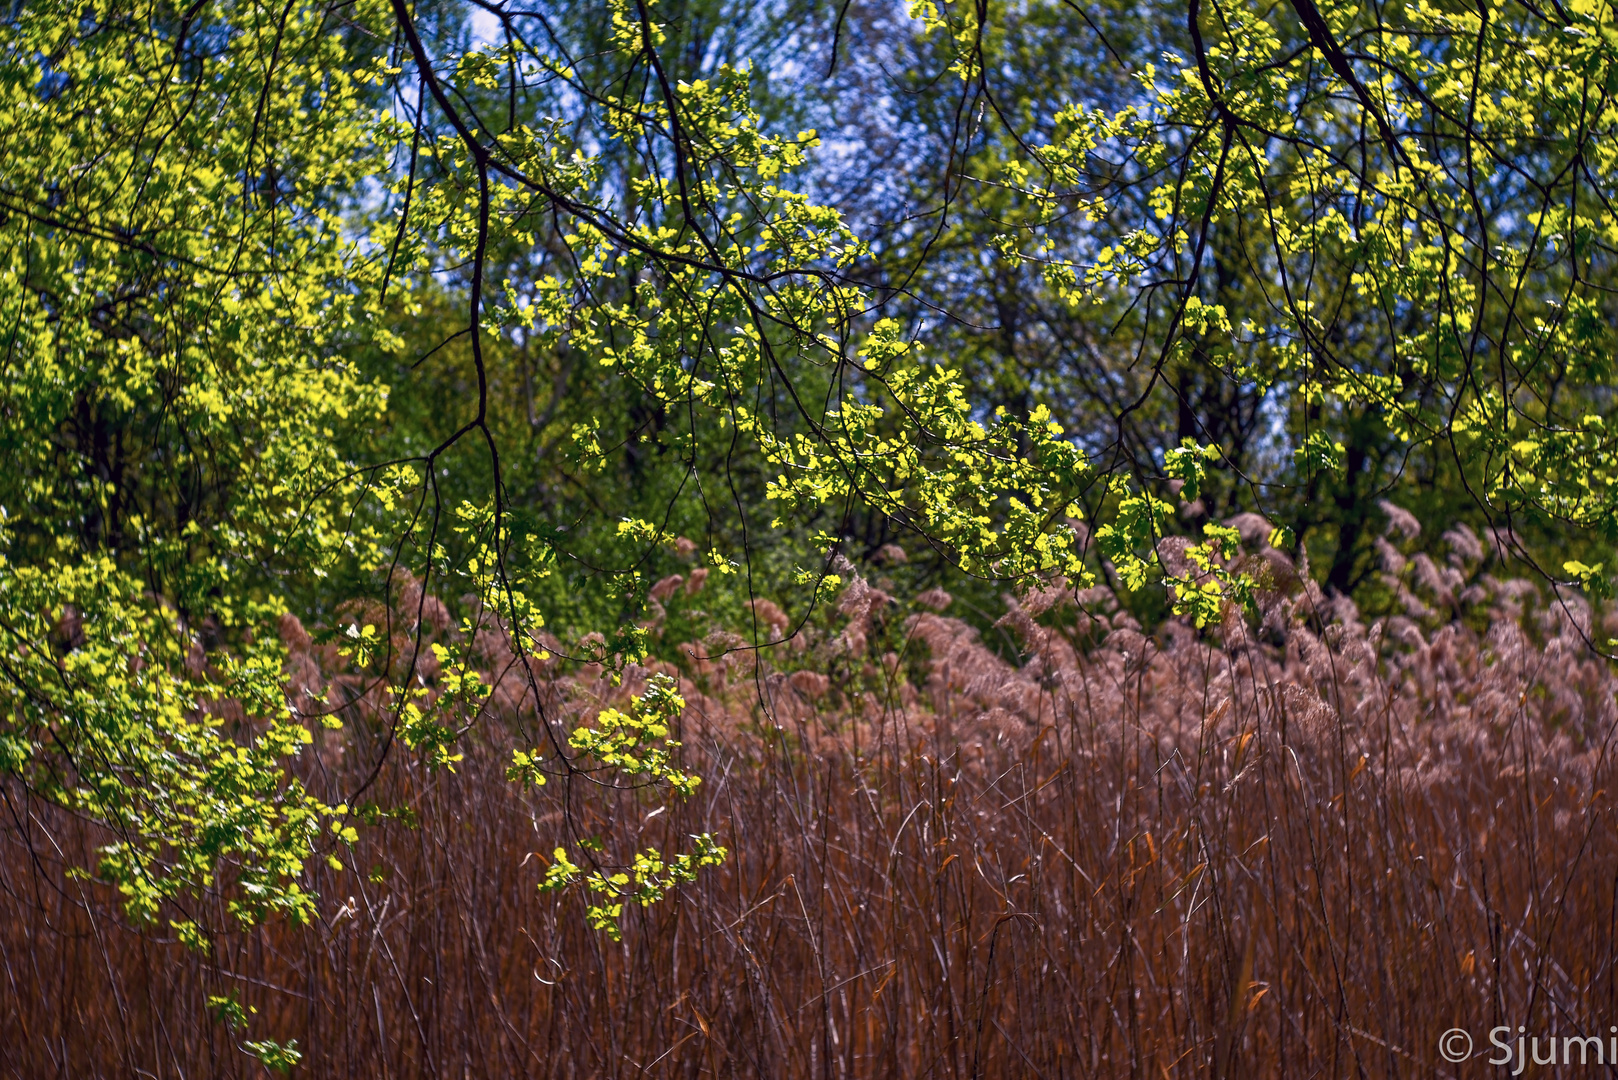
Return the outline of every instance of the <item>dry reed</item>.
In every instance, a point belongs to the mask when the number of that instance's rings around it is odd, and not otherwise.
[[[1274,551],[1262,622],[1201,634],[1173,623],[1148,636],[1105,594],[1050,591],[1009,602],[1001,628],[1022,646],[1016,665],[989,650],[935,591],[906,611],[863,581],[842,598],[843,628],[796,655],[797,672],[756,669],[747,654],[693,646],[684,671],[686,760],[707,777],[693,802],[653,817],[641,796],[570,785],[523,793],[501,776],[511,733],[536,723],[532,700],[510,679],[456,773],[426,771],[396,747],[368,799],[414,810],[365,829],[345,871],[315,870],[323,924],[225,935],[207,960],[121,919],[104,889],[66,874],[98,840],[93,830],[9,787],[0,862],[0,1073],[9,1076],[250,1076],[262,1071],[205,1008],[207,996],[232,992],[255,1010],[249,1037],[296,1038],[306,1076],[1251,1077],[1473,1075],[1488,1067],[1444,1062],[1436,1040],[1449,1027],[1469,1029],[1482,1056],[1490,1027],[1600,1036],[1617,1021],[1618,833],[1614,828],[1615,675],[1584,646],[1590,613],[1482,572],[1483,547],[1456,533],[1446,563],[1385,550],[1389,588],[1408,613],[1366,624],[1352,604],[1303,585]],[[729,863],[663,903],[629,915],[621,944],[584,928],[579,898],[541,895],[534,884],[569,818],[618,846],[675,846],[685,833],[714,830],[733,852]],[[592,670],[564,670],[540,665],[552,723],[634,693],[642,671],[615,689]],[[314,783],[351,784],[377,752],[371,727],[359,717],[304,764]],[[906,644],[877,651],[885,626]],[[319,678],[303,639],[304,677]]]

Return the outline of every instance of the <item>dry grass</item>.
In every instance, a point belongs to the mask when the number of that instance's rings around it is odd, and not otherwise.
[[[1250,1077],[1474,1075],[1437,1057],[1439,1033],[1465,1026],[1485,1053],[1489,1027],[1600,1034],[1617,1021],[1618,833],[1614,827],[1615,676],[1583,647],[1576,609],[1536,608],[1533,590],[1487,577],[1464,550],[1446,564],[1407,562],[1389,547],[1390,582],[1413,614],[1365,626],[1352,606],[1303,588],[1267,594],[1263,627],[1227,626],[1221,641],[1175,625],[1147,638],[1099,592],[1065,604],[1053,593],[1014,604],[1003,625],[1026,649],[1018,667],[996,658],[964,624],[919,607],[909,617],[862,583],[843,599],[847,625],[796,675],[753,672],[734,655],[690,665],[687,758],[709,778],[690,805],[650,819],[638,799],[554,785],[527,795],[503,780],[501,744],[533,704],[510,694],[456,774],[430,773],[395,753],[371,797],[420,814],[365,830],[352,871],[316,873],[325,925],[224,937],[210,963],[124,924],[99,888],[63,874],[95,837],[12,788],[0,862],[0,1071],[9,1076],[248,1076],[262,1071],[205,1012],[205,997],[233,990],[255,1009],[252,1037],[297,1038],[308,1076]],[[542,896],[533,887],[568,815],[619,845],[674,845],[684,833],[713,829],[733,851],[729,865],[667,902],[629,916],[621,945],[583,928],[579,898]],[[358,723],[308,765],[338,787],[362,772],[372,748]],[[549,671],[553,717],[635,691]],[[882,618],[907,628],[904,655],[874,656]]]

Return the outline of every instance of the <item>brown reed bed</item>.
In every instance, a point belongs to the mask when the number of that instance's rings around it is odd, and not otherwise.
[[[742,652],[686,665],[685,758],[707,778],[693,801],[653,817],[643,795],[556,784],[524,793],[502,776],[512,732],[536,722],[520,691],[479,727],[457,772],[429,771],[396,750],[367,799],[411,811],[365,828],[345,871],[315,870],[323,923],[222,936],[208,959],[126,923],[104,891],[65,872],[87,860],[95,832],[9,787],[0,853],[0,1074],[15,1076],[261,1076],[242,1040],[295,1038],[305,1057],[294,1073],[314,1077],[1299,1077],[1491,1075],[1487,1031],[1503,1024],[1546,1035],[1604,1035],[1618,1020],[1618,831],[1614,827],[1615,675],[1586,648],[1590,613],[1487,575],[1457,533],[1448,565],[1385,553],[1404,614],[1366,624],[1352,604],[1298,585],[1276,553],[1262,622],[1207,634],[1173,623],[1148,636],[1104,594],[1041,593],[1011,603],[1002,627],[1021,643],[1020,663],[1000,659],[932,593],[907,611],[862,581],[843,596],[844,626],[797,655],[798,672],[757,670]],[[616,847],[676,847],[684,834],[711,829],[731,850],[730,862],[663,903],[628,915],[621,944],[584,927],[579,897],[541,895],[534,886],[569,817]],[[593,672],[546,669],[547,714],[555,723],[636,691],[641,671],[615,689]],[[376,748],[358,721],[303,766],[337,788],[364,772]],[[245,1036],[208,1017],[207,997],[231,992],[256,1011]],[[1471,1031],[1479,1058],[1456,1066],[1438,1056],[1438,1037],[1452,1026]],[[884,619],[904,644],[876,654]]]

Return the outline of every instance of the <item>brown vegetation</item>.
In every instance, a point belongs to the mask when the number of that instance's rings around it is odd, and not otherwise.
[[[206,962],[154,931],[133,931],[98,886],[67,875],[96,837],[11,787],[0,865],[0,1071],[9,1076],[251,1076],[261,1068],[237,1048],[243,1038],[295,1038],[306,1057],[297,1074],[322,1077],[689,1076],[1473,1076],[1482,1061],[1454,1067],[1437,1056],[1440,1033],[1466,1027],[1483,1056],[1490,1027],[1601,1035],[1617,1019],[1618,833],[1614,828],[1615,676],[1584,647],[1589,613],[1481,572],[1482,545],[1456,533],[1447,564],[1385,552],[1389,586],[1408,613],[1366,624],[1352,604],[1295,585],[1265,594],[1261,622],[1202,635],[1176,623],[1149,637],[1104,594],[1039,593],[1013,602],[1001,628],[1022,646],[1019,664],[999,658],[932,593],[910,613],[860,581],[844,596],[842,632],[795,654],[799,672],[756,670],[745,652],[692,661],[687,670],[686,760],[707,778],[693,802],[652,818],[638,795],[556,784],[525,793],[502,778],[510,732],[532,723],[532,699],[506,694],[456,773],[431,772],[395,751],[367,800],[414,809],[364,830],[346,871],[317,871],[324,925],[223,936]],[[669,900],[628,917],[622,944],[585,929],[578,896],[542,896],[534,886],[568,819],[618,845],[676,847],[682,834],[712,829],[732,851],[729,863]],[[557,724],[638,688],[546,665],[547,712]],[[375,749],[359,720],[309,759],[311,775],[339,788],[366,772]],[[245,1037],[208,1018],[206,997],[231,992],[257,1010]],[[908,644],[878,655],[884,619]],[[1272,581],[1284,586],[1290,568],[1272,551]]]

